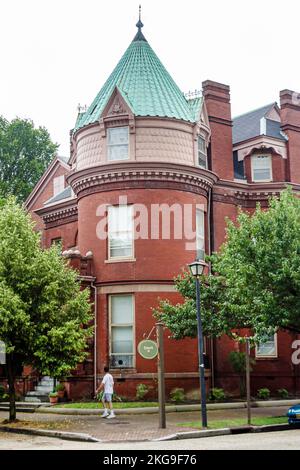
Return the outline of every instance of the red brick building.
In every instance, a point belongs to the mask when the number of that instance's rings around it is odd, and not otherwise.
[[[286,89],[280,93],[280,106],[275,102],[232,120],[229,86],[207,80],[202,85],[202,93],[186,96],[181,92],[144,37],[140,20],[136,36],[91,105],[78,115],[75,127],[71,133],[71,153],[68,162],[58,157],[50,166],[25,203],[38,225],[45,248],[56,242],[62,242],[63,253],[78,271],[83,285],[90,287],[95,309],[95,334],[90,356],[68,379],[69,396],[76,398],[92,395],[96,380],[101,377],[104,365],[110,364],[117,379],[117,394],[134,394],[139,383],[155,383],[156,361],[143,359],[137,352],[137,344],[150,333],[155,322],[151,309],[157,306],[160,298],[167,298],[174,302],[182,301],[174,288],[173,278],[195,258],[219,249],[224,240],[225,217],[235,218],[238,206],[252,212],[259,200],[265,206],[269,196],[280,192],[289,181],[298,192],[300,180],[300,96]],[[273,390],[284,387],[295,393],[300,388],[299,369],[291,363],[293,335],[281,332],[256,349],[257,363],[253,371],[252,390],[265,386]],[[186,392],[199,388],[196,340],[174,341],[165,332],[167,392],[174,387],[183,387]],[[220,386],[233,393],[237,391],[238,381],[228,361],[228,353],[239,346],[226,337],[219,340],[206,339],[207,386]],[[183,228],[186,213],[193,228],[194,240]]]

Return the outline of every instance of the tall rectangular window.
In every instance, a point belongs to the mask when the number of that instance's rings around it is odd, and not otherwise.
[[[63,191],[65,186],[65,179],[64,175],[60,175],[62,176],[55,177],[53,180],[53,196],[55,196]]]
[[[111,367],[133,367],[134,361],[134,299],[133,295],[129,295],[110,295],[110,349]]]
[[[202,168],[207,169],[207,149],[205,140],[203,137],[199,136],[198,139],[198,165]]]
[[[115,128],[109,128],[108,131],[107,147],[108,151],[108,161],[112,161],[125,160],[129,158],[129,131],[128,127],[117,127]]]
[[[264,357],[268,358],[269,357],[277,357],[277,335],[276,333],[274,334],[269,336],[266,340],[266,341],[259,343],[256,348],[256,356],[257,358]]]
[[[271,156],[269,155],[254,155],[251,160],[252,162],[252,180],[255,182],[267,182],[272,181],[272,163]]]
[[[120,258],[133,258],[133,206],[120,205],[122,206],[110,206],[108,209],[108,239],[109,245],[108,249],[109,253],[109,259]]]
[[[204,211],[197,208],[196,213],[196,243],[197,259],[200,260],[204,260],[205,254],[205,222]]]

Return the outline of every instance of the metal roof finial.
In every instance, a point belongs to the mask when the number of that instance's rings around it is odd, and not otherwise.
[[[141,20],[141,5],[139,5],[139,21],[137,22],[136,27],[138,28],[138,32],[137,32],[135,37],[133,41],[143,41],[147,42],[141,30],[143,30],[142,29],[144,25]]]
[[[139,31],[140,32],[141,32],[141,28],[144,26],[141,20],[141,5],[139,5],[139,20],[136,25]]]

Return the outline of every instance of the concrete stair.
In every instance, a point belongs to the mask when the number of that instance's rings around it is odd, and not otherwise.
[[[53,391],[54,384],[54,380],[51,378],[46,376],[41,379],[34,391],[27,392],[27,393],[25,397],[25,402],[33,404],[36,403],[44,403],[49,402],[49,393]]]

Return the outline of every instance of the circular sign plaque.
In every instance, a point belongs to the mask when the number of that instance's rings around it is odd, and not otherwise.
[[[158,348],[157,343],[151,340],[142,340],[138,345],[138,351],[141,356],[145,359],[153,359],[157,356],[158,352]]]

